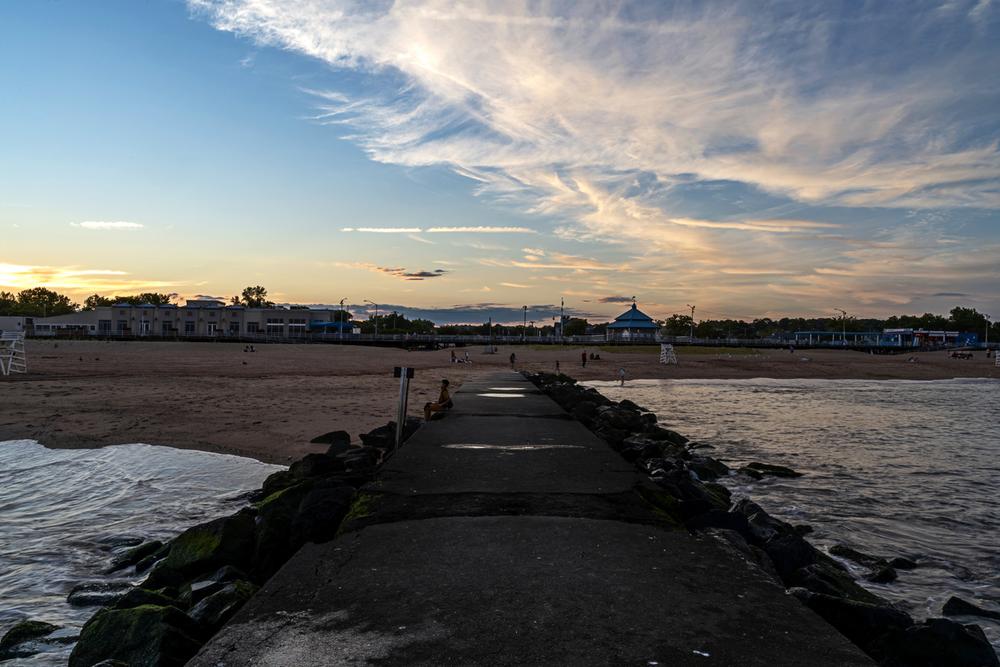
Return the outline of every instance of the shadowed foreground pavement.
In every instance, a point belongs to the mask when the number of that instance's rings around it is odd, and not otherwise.
[[[477,664],[852,665],[872,665],[862,652],[748,562],[713,539],[666,528],[633,489],[640,475],[625,461],[517,373],[493,372],[469,379],[455,397],[456,407],[445,419],[423,426],[383,469],[360,513],[336,541],[303,547],[189,664],[197,666],[380,664]]]

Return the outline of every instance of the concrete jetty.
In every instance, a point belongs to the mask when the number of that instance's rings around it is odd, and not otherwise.
[[[378,481],[367,489],[341,535],[330,543],[304,546],[189,663],[195,667],[363,664],[485,665],[568,664],[717,665],[872,665],[863,653],[754,566],[715,539],[668,527],[634,489],[644,481],[634,468],[517,373],[491,371],[465,381],[447,418],[424,425],[382,469]]]

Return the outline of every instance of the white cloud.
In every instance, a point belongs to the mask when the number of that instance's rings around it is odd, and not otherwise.
[[[82,222],[70,222],[71,226],[77,227],[89,230],[95,230],[104,231],[113,230],[132,231],[144,228],[143,224],[133,222],[121,221],[84,221]]]
[[[341,228],[342,232],[376,233],[397,234],[412,234],[419,233],[424,230],[418,227],[361,227],[357,228],[349,227]]]
[[[526,227],[510,226],[445,226],[441,227],[432,227],[425,230],[429,233],[473,233],[496,234],[512,233],[533,234],[538,233],[534,230]]]

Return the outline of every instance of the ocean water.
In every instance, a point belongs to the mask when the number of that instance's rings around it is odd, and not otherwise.
[[[72,646],[71,639],[97,607],[73,607],[66,602],[67,593],[76,583],[128,581],[126,574],[101,575],[125,538],[167,540],[191,525],[233,512],[246,503],[245,492],[258,488],[267,475],[284,468],[240,457],[140,444],[119,445],[100,449],[49,449],[32,440],[0,441],[0,635],[25,617],[66,627],[59,634],[68,638],[66,643],[47,645],[41,654],[0,663],[23,665],[65,665]]]
[[[943,603],[953,594],[995,611],[1000,607],[1000,381],[968,379],[936,381],[794,380],[637,380],[618,388],[617,383],[587,382],[613,400],[629,399],[657,414],[662,424],[712,448],[704,451],[734,467],[753,461],[786,465],[805,474],[797,479],[766,478],[758,482],[739,474],[722,481],[738,496],[749,496],[772,514],[793,523],[808,523],[816,531],[807,538],[821,549],[840,542],[877,556],[915,556],[920,566],[914,571],[899,571],[899,580],[890,584],[861,583],[918,617],[940,616]],[[983,627],[995,648],[1000,648],[1000,623],[960,616]],[[860,576],[868,570],[847,563]]]

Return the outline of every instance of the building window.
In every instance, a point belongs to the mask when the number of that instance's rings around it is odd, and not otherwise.
[[[259,333],[259,322],[249,322],[246,326],[247,334],[254,334]]]
[[[99,332],[106,333],[110,333],[112,329],[112,320],[99,320],[98,327]]]
[[[117,320],[116,325],[116,329],[118,333],[123,333],[129,330],[128,320]]]
[[[185,334],[195,334],[195,324],[192,320],[188,322],[185,322]]]

